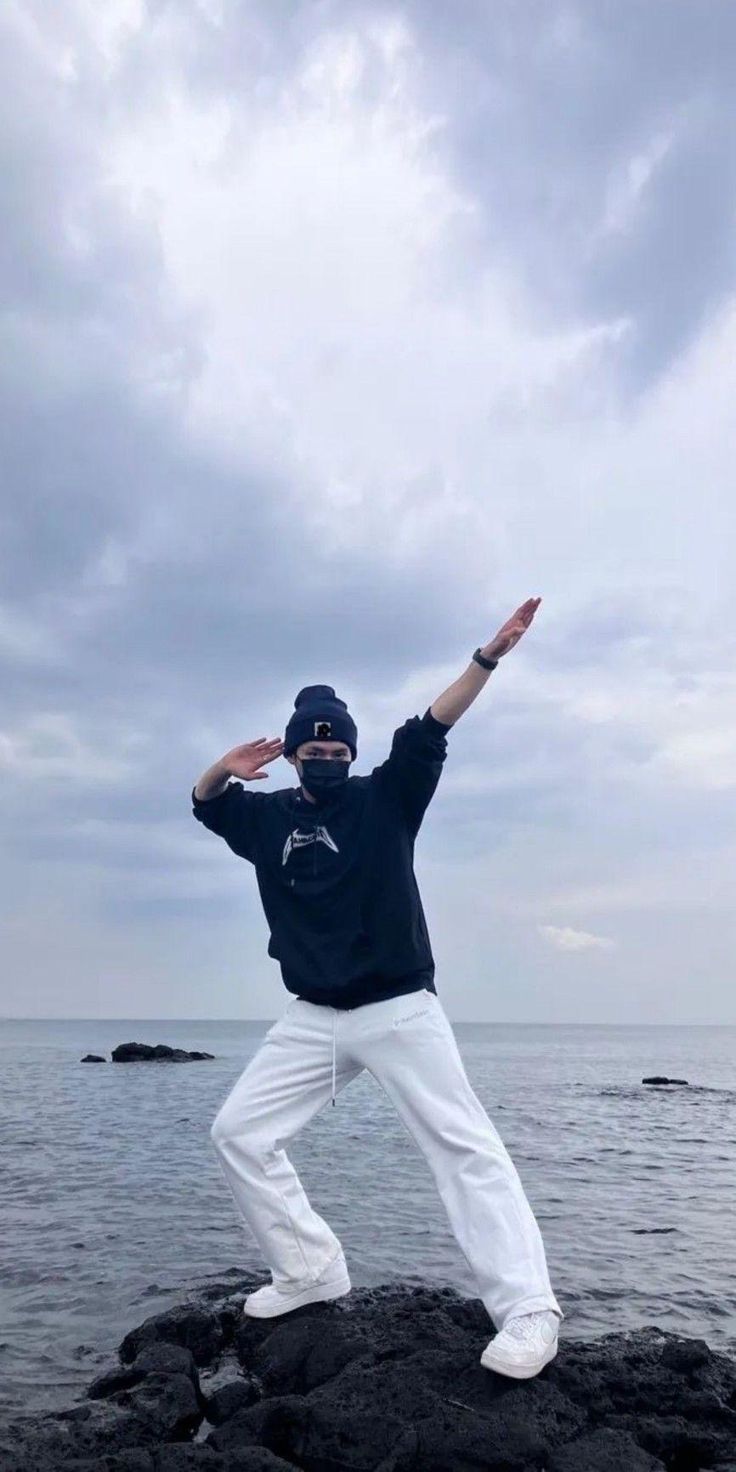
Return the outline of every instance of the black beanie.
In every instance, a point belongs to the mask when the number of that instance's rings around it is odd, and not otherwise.
[[[334,689],[327,685],[314,685],[301,689],[295,700],[295,709],[286,727],[283,755],[287,756],[294,753],[300,744],[313,740],[343,741],[350,746],[353,761],[357,755],[357,729],[344,701],[336,697]]]

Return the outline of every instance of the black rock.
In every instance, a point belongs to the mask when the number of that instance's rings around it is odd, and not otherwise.
[[[136,1421],[152,1431],[155,1444],[171,1440],[186,1440],[199,1426],[203,1413],[190,1377],[184,1374],[172,1374],[156,1371],[144,1376],[137,1386],[119,1391],[111,1398],[115,1405],[132,1413]]]
[[[687,1080],[664,1077],[665,1076],[654,1076],[642,1079],[642,1084],[657,1085],[662,1085],[673,1084],[689,1086]]]
[[[549,1472],[600,1472],[651,1472],[658,1472],[664,1464],[642,1449],[627,1432],[605,1427],[601,1427],[588,1434],[584,1434],[576,1440],[552,1452],[549,1462]]]
[[[195,1303],[185,1303],[162,1313],[151,1316],[125,1336],[119,1348],[120,1361],[125,1364],[134,1363],[142,1350],[156,1344],[179,1345],[190,1351],[197,1366],[209,1365],[222,1348],[225,1341],[225,1334],[219,1316]]]
[[[295,1472],[293,1464],[286,1462],[263,1447],[242,1448],[221,1454],[203,1443],[191,1445],[180,1444],[164,1447],[157,1455],[158,1459],[152,1472],[201,1472],[235,1472]],[[335,1469],[322,1469],[322,1472],[335,1472]]]
[[[131,1391],[119,1394],[131,1398],[116,1405],[112,1400],[88,1402],[59,1413],[50,1413],[36,1418],[25,1417],[12,1423],[0,1433],[0,1466],[4,1472],[55,1472],[61,1466],[77,1469],[77,1460],[90,1459],[93,1466],[100,1469],[105,1465],[100,1459],[114,1453],[132,1453],[131,1469],[147,1469],[149,1464],[139,1456],[148,1448],[158,1448],[163,1442],[190,1437],[203,1418],[192,1384],[187,1376],[151,1375]]]
[[[222,1385],[207,1398],[205,1412],[208,1422],[215,1426],[222,1425],[239,1411],[255,1403],[261,1397],[261,1388],[259,1383],[251,1377],[242,1375],[237,1378],[229,1381]]]
[[[692,1370],[701,1368],[709,1363],[710,1351],[705,1339],[693,1339],[681,1340],[673,1339],[664,1346],[660,1362],[664,1368],[686,1375]]]
[[[100,1055],[87,1054],[80,1060],[82,1063],[99,1062],[107,1062],[106,1058]]]
[[[86,1394],[89,1399],[101,1399],[112,1395],[119,1391],[130,1389],[139,1383],[150,1373],[185,1374],[190,1378],[197,1392],[199,1391],[199,1379],[191,1350],[176,1343],[153,1341],[140,1351],[128,1368],[117,1368],[102,1375],[94,1380],[87,1389]]]
[[[120,1062],[133,1061],[194,1061],[208,1059],[213,1059],[215,1055],[199,1051],[189,1051],[168,1046],[163,1044],[151,1045],[135,1042],[119,1044],[111,1053],[112,1061]]]
[[[692,1472],[703,1467],[736,1472],[736,1362],[701,1339],[684,1338],[655,1327],[606,1334],[590,1342],[567,1339],[563,1322],[558,1356],[535,1378],[518,1382],[485,1370],[479,1356],[495,1330],[480,1300],[466,1299],[451,1289],[398,1284],[352,1291],[346,1298],[312,1305],[270,1321],[242,1317],[242,1303],[253,1282],[238,1275],[237,1290],[223,1281],[221,1303],[193,1301],[143,1321],[119,1345],[120,1367],[91,1383],[85,1402],[63,1413],[25,1419],[0,1433],[1,1472],[245,1472],[431,1472],[540,1472]],[[203,1365],[214,1389],[203,1395],[196,1367]]]

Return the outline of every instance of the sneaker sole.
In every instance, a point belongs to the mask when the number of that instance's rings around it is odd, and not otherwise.
[[[481,1356],[481,1363],[484,1367],[509,1378],[522,1379],[531,1378],[539,1373],[549,1363],[555,1358],[558,1348],[558,1343],[554,1342],[538,1360],[529,1365],[524,1366],[510,1364],[494,1356],[491,1346],[485,1349]]]
[[[346,1295],[353,1289],[349,1276],[345,1275],[340,1278],[324,1284],[314,1284],[293,1295],[283,1295],[283,1303],[272,1307],[264,1307],[260,1305],[248,1305],[247,1299],[243,1307],[243,1316],[260,1318],[277,1317],[310,1303],[335,1299]]]

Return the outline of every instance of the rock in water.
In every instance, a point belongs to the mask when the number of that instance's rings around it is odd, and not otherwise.
[[[343,1299],[314,1304],[274,1319],[243,1318],[243,1299],[263,1281],[262,1275],[237,1273],[216,1300],[211,1292],[150,1317],[126,1335],[118,1350],[119,1363],[91,1384],[86,1398],[65,1412],[23,1417],[0,1430],[0,1467],[7,1472],[149,1472],[293,1472],[296,1467],[312,1472],[479,1472],[657,1472],[734,1471],[733,1450],[736,1440],[736,1361],[698,1339],[687,1339],[654,1326],[605,1334],[589,1342],[566,1338],[563,1323],[557,1357],[534,1379],[518,1382],[487,1371],[479,1358],[494,1330],[483,1304],[447,1288],[399,1283],[355,1290]]]
[[[670,1078],[663,1076],[653,1076],[642,1079],[642,1084],[655,1085],[664,1085],[671,1084],[684,1085],[688,1086],[688,1081],[683,1079]]]
[[[106,1058],[100,1055],[86,1054],[80,1061],[84,1063],[95,1062],[107,1062]]]
[[[120,1044],[113,1050],[111,1056],[113,1061],[123,1062],[128,1061],[156,1060],[169,1061],[193,1061],[214,1058],[215,1055],[199,1051],[189,1051],[168,1046],[163,1044],[151,1045],[135,1042]]]

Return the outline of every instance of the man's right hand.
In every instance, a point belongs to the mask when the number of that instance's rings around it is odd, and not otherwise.
[[[263,736],[254,741],[236,746],[222,758],[220,764],[224,773],[249,781],[264,779],[270,775],[261,768],[282,754],[284,745],[283,739],[279,738],[268,740]]]

